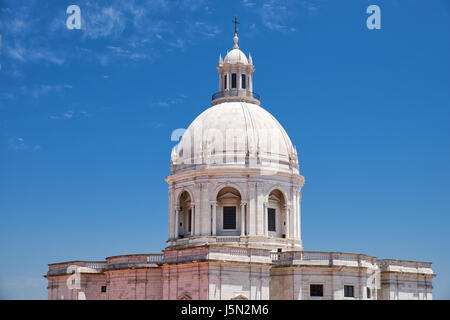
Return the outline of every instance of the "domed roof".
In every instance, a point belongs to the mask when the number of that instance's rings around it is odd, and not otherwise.
[[[297,152],[286,132],[277,120],[268,112],[256,104],[236,101],[220,103],[209,108],[199,115],[191,124],[185,132],[180,142],[172,151],[172,170],[185,169],[191,169],[198,166],[237,166],[252,167],[251,163],[257,167],[276,166],[282,170],[298,172]]]
[[[248,64],[248,61],[246,55],[239,49],[237,48],[230,51],[229,51],[224,60],[224,63],[237,64],[237,63]]]

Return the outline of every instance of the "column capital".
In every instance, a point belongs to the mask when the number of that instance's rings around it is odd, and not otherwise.
[[[217,201],[210,201],[210,203],[209,201],[210,205],[212,205],[216,206],[217,205]]]
[[[241,201],[241,207],[247,205],[247,202],[245,201]]]

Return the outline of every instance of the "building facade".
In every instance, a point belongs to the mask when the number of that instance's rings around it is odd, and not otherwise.
[[[127,255],[110,257],[103,261],[75,261],[50,264],[48,274],[48,299],[295,299],[432,299],[432,279],[434,275],[429,262],[382,260],[367,255],[336,252],[310,252],[303,249],[301,233],[301,191],[305,181],[300,172],[297,151],[284,129],[274,117],[260,106],[260,96],[253,91],[253,74],[255,70],[251,56],[247,57],[239,48],[237,32],[234,34],[234,46],[224,59],[220,56],[217,68],[219,76],[219,91],[212,96],[211,107],[198,116],[187,129],[178,145],[172,150],[170,172],[166,180],[169,185],[169,216],[167,245],[162,254]]]

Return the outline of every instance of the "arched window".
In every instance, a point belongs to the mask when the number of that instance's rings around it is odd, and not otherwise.
[[[266,212],[267,218],[267,227],[268,235],[275,237],[284,238],[286,234],[286,201],[284,196],[282,192],[276,189],[269,194],[267,210]]]
[[[241,84],[242,89],[246,89],[246,76],[247,75],[243,74],[241,76],[241,83],[242,85]]]
[[[184,191],[180,196],[179,201],[180,209],[179,207],[178,226],[178,232],[179,238],[183,238],[191,234],[192,227],[191,223],[192,219],[191,198],[188,192]]]
[[[221,189],[217,195],[217,201],[216,224],[217,235],[240,235],[241,209],[241,196],[238,190],[234,188],[230,187],[226,187]]]

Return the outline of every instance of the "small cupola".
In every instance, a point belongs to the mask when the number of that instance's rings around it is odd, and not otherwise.
[[[219,64],[217,68],[219,75],[219,92],[215,93],[212,98],[212,105],[228,101],[244,101],[260,105],[259,95],[253,92],[253,74],[254,70],[253,61],[251,56],[249,53],[249,58],[241,51],[238,44],[239,40],[237,33],[237,25],[238,23],[235,17],[235,24],[234,45],[232,50],[228,52],[223,60],[221,54],[219,57]]]

